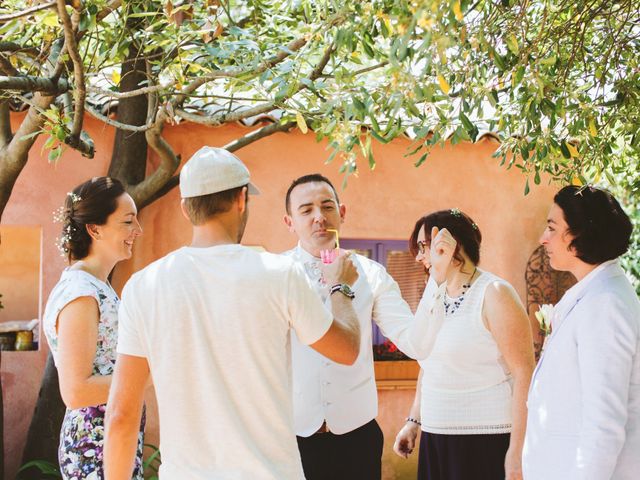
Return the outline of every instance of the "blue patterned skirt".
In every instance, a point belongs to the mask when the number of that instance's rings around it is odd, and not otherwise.
[[[63,480],[104,480],[103,459],[104,431],[104,419],[106,404],[71,410],[67,409],[62,425],[58,455]],[[138,438],[138,446],[132,480],[143,480],[142,456],[143,452],[143,434],[145,423],[145,410],[143,409],[140,431]]]

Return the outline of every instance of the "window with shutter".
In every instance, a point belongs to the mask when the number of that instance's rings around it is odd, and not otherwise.
[[[352,239],[341,239],[341,246],[364,256],[384,265],[388,272],[398,283],[402,295],[414,313],[421,298],[425,285],[425,275],[424,268],[416,262],[409,250],[407,241],[397,240],[374,240]],[[386,340],[374,322],[373,327],[373,345],[382,345]]]

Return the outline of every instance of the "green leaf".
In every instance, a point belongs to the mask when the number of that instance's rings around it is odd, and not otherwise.
[[[428,151],[424,153],[423,153],[416,163],[413,165],[416,167],[420,167],[425,161],[429,153]]]
[[[525,196],[529,194],[530,193],[529,178],[527,178],[526,181],[524,190],[524,194]]]
[[[505,39],[505,42],[509,50],[515,55],[519,55],[519,48],[517,38],[512,34],[508,34]]]
[[[43,146],[43,149],[51,149],[56,142],[57,141],[56,137],[52,135],[53,136],[49,136],[49,137]]]
[[[551,55],[553,56],[550,56],[540,60],[540,63],[543,65],[551,66],[556,64],[557,58],[555,55]]]
[[[44,17],[41,21],[43,25],[47,26],[48,27],[58,27],[59,25],[58,14],[52,11],[49,11]]]
[[[475,142],[476,139],[479,132],[478,128],[477,128],[462,111],[459,116],[459,117],[463,126],[468,134],[471,140]]]
[[[20,138],[21,141],[24,141],[35,137],[41,134],[42,132],[43,131],[39,130],[26,135],[25,135]]]
[[[21,466],[17,472],[18,473],[22,472],[32,467],[36,468],[43,474],[52,476],[56,478],[62,478],[62,476],[56,465],[44,460],[34,460],[28,462]]]
[[[62,153],[62,148],[63,147],[59,146],[58,147],[49,151],[48,157],[48,161],[51,163],[55,163],[61,157]]]
[[[366,109],[365,104],[356,97],[352,97],[352,100],[358,114],[363,118],[366,113]]]
[[[519,66],[516,70],[515,74],[514,79],[515,84],[520,84],[524,76],[525,72],[525,67],[523,66]]]

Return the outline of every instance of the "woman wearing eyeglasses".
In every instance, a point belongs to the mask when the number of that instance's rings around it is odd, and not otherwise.
[[[481,234],[476,224],[465,214],[456,209],[439,211],[425,216],[417,221],[410,239],[410,245],[418,263],[422,263],[437,287],[427,288],[422,302],[431,302],[428,310],[442,313],[431,317],[436,325],[431,354],[420,362],[421,370],[414,402],[405,425],[397,435],[394,451],[406,459],[415,446],[417,435],[421,433],[418,466],[418,480],[521,480],[521,456],[526,424],[526,397],[534,362],[531,328],[523,306],[514,289],[504,280],[479,268]]]
[[[566,186],[557,193],[547,218],[547,226],[540,240],[549,256],[551,266],[557,270],[570,272],[579,280],[555,306],[552,317],[552,331],[533,378],[529,395],[528,427],[523,456],[523,468],[526,480],[600,479],[605,480],[637,480],[640,476],[640,302],[617,258],[628,250],[633,226],[617,201],[609,192],[591,187]]]

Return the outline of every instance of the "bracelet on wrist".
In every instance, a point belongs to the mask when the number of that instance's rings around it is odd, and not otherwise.
[[[421,426],[421,422],[420,421],[416,419],[411,417],[407,417],[406,420],[406,422],[408,422],[416,424],[420,426]]]

